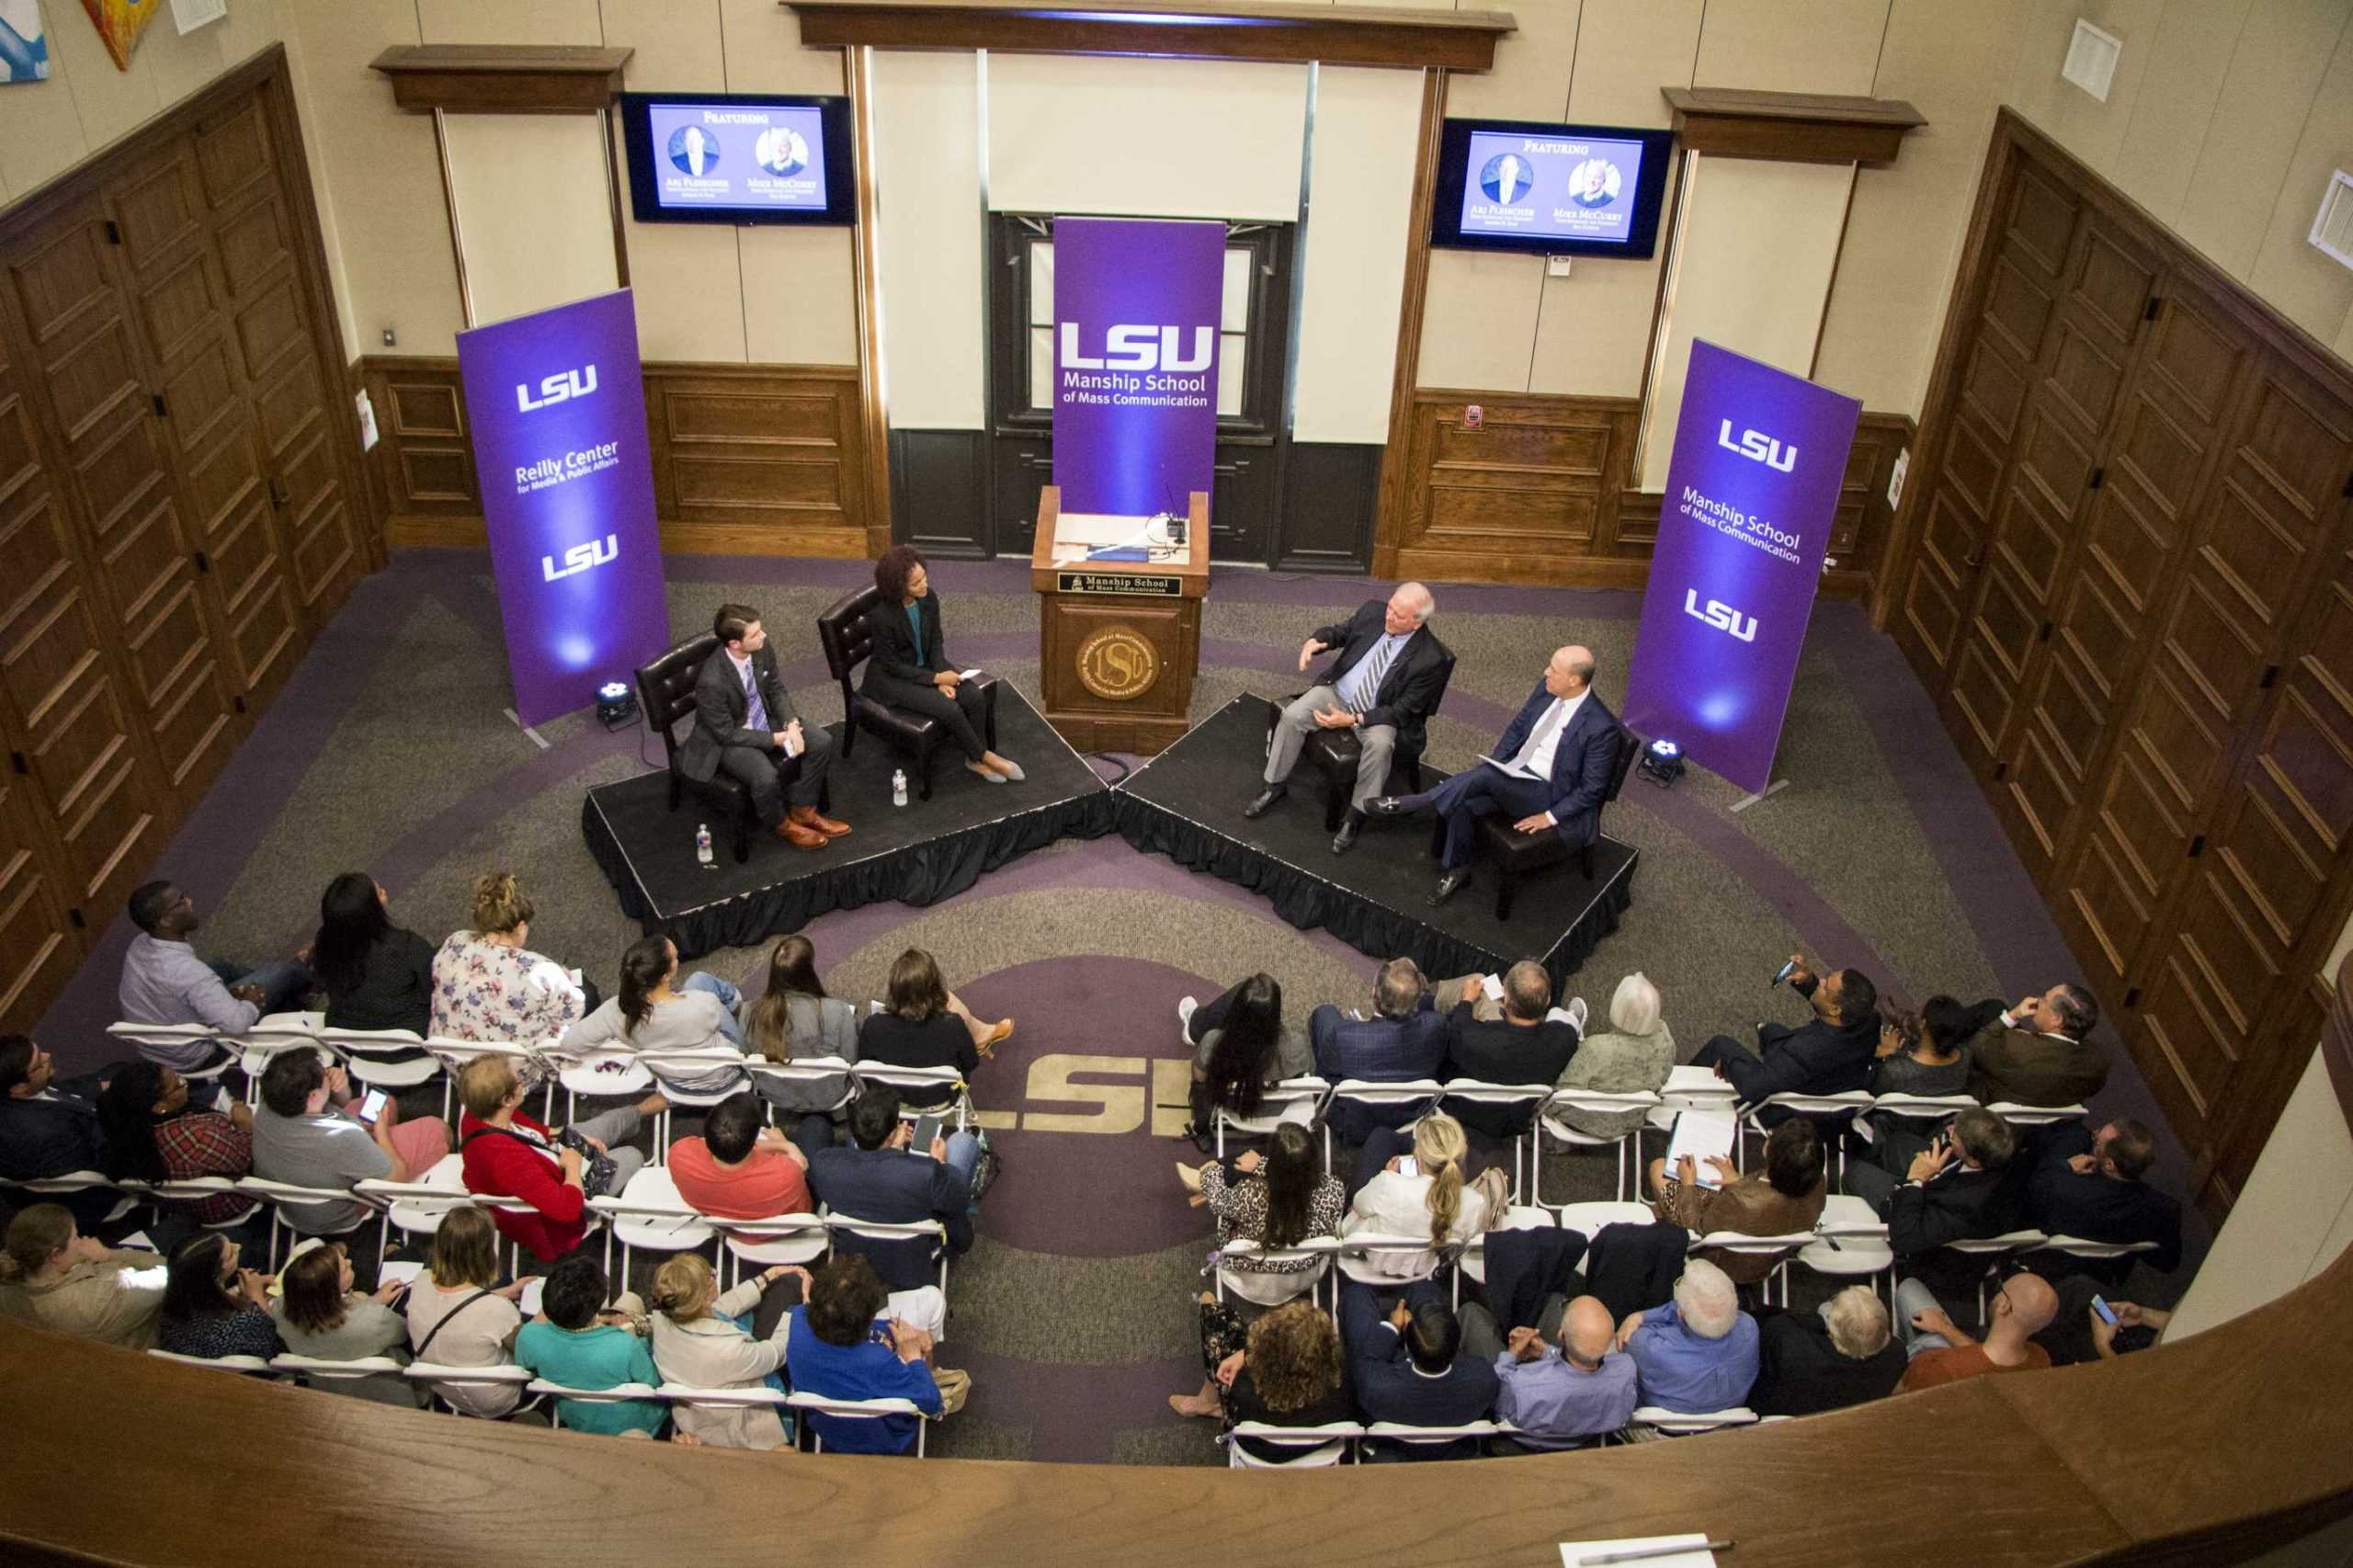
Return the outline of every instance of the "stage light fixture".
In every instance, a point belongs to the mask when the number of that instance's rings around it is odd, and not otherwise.
[[[1681,776],[1685,767],[1680,746],[1671,739],[1660,738],[1651,742],[1644,751],[1639,768],[1643,777],[1662,788],[1670,788]]]
[[[608,731],[620,729],[635,719],[638,712],[637,702],[627,683],[617,680],[605,683],[599,687],[596,707],[597,716]]]

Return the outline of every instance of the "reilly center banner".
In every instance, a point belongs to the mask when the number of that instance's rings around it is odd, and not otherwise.
[[[620,680],[666,647],[668,632],[632,294],[623,290],[460,333],[457,346],[518,718],[526,726],[587,706],[607,681]]]
[[[1188,493],[1211,489],[1216,433],[1217,354],[1224,263],[1224,225],[1221,222],[1061,218],[1054,224],[1052,466],[1063,512],[1122,515],[1187,514]]]
[[[1859,402],[1705,341],[1694,341],[1668,471],[1658,533],[1627,688],[1625,722],[1646,737],[1677,742],[1686,756],[1754,792],[1768,787],[1860,406]]]

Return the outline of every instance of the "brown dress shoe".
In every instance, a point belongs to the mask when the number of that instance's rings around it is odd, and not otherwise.
[[[805,827],[813,829],[829,838],[846,835],[853,831],[849,824],[820,814],[813,807],[794,806],[790,809],[788,820]]]
[[[817,850],[826,846],[830,840],[812,827],[804,826],[789,816],[776,824],[775,835],[795,846],[806,850]]]

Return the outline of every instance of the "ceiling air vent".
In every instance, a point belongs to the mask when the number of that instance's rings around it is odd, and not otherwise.
[[[2342,169],[2333,171],[2308,237],[2309,243],[2342,265],[2353,268],[2353,175]]]
[[[2121,40],[2084,19],[2078,18],[2063,70],[2062,77],[2103,103],[2107,101],[2121,49]]]

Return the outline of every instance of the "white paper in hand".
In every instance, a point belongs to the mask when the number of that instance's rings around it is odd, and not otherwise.
[[[979,667],[965,669],[960,672],[960,679],[969,680],[978,678],[983,673]]]
[[[1504,995],[1504,990],[1500,974],[1490,973],[1484,977],[1483,991],[1488,999],[1502,1002]]]
[[[1731,1159],[1738,1124],[1732,1116],[1687,1109],[1678,1113],[1665,1159],[1666,1175],[1677,1175],[1680,1158],[1688,1154],[1694,1162],[1698,1185],[1712,1191],[1722,1186],[1720,1176],[1709,1163],[1711,1156]]]
[[[519,1309],[526,1320],[535,1318],[540,1313],[544,1285],[544,1277],[533,1277],[527,1281],[518,1303]]]
[[[381,1264],[379,1272],[379,1284],[397,1282],[405,1286],[413,1284],[424,1267],[422,1263],[410,1261],[389,1261]]]

